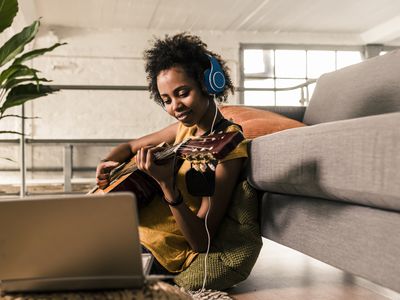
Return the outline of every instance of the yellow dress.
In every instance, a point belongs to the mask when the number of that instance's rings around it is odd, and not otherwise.
[[[192,250],[177,225],[168,205],[158,196],[151,201],[149,205],[141,209],[139,213],[139,221],[140,219],[139,231],[141,243],[151,252],[160,264],[170,272],[181,272],[186,269],[199,253]],[[178,171],[176,181],[177,187],[181,192],[185,203],[196,215],[200,207],[201,198],[190,195],[187,190],[185,182],[185,174],[190,168],[190,163],[186,160]],[[243,141],[231,152],[223,159],[220,162],[238,158],[245,158],[248,156],[247,151],[247,141]],[[174,144],[178,144],[188,137],[196,135],[197,126],[190,127],[186,127],[180,124]],[[240,130],[237,126],[231,125],[224,131],[228,132]]]

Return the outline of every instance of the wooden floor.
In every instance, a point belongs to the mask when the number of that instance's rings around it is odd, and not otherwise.
[[[264,244],[259,257],[253,270],[248,279],[228,291],[229,295],[237,300],[347,300],[378,300],[387,299],[400,300],[400,294],[344,272],[296,251],[265,239],[263,239]],[[5,193],[18,193],[18,189],[13,190],[9,188],[3,189],[0,185],[0,198]],[[32,193],[43,192],[43,187],[39,186],[32,186],[27,189]],[[90,186],[73,186],[74,190],[82,192],[90,190]],[[45,191],[62,192],[62,186],[55,186],[50,189],[47,185]]]
[[[265,239],[261,253],[253,270],[248,279],[228,291],[230,296],[237,300],[288,300],[301,299],[312,300],[316,299],[321,300],[370,300],[393,299],[400,300],[400,294],[344,272],[296,251]]]

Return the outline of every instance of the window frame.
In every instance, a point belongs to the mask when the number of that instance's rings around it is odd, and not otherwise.
[[[239,46],[239,77],[240,86],[239,99],[239,104],[244,104],[244,91],[245,93],[244,83],[246,79],[274,79],[274,90],[276,87],[276,79],[285,79],[280,77],[276,77],[275,62],[275,50],[302,50],[306,51],[306,60],[305,81],[309,80],[307,72],[308,58],[307,51],[317,50],[326,51],[335,51],[335,70],[337,67],[337,51],[359,51],[361,54],[362,61],[365,60],[365,56],[367,45],[339,45],[329,44],[325,45],[319,44],[289,44],[259,43],[240,43]],[[263,50],[273,50],[274,62],[273,77],[271,77],[260,75],[249,76],[244,74],[244,51],[252,49]],[[370,45],[375,47],[380,46],[382,51],[390,51],[399,48],[394,46],[376,45]],[[276,105],[276,91],[274,91],[275,107]]]

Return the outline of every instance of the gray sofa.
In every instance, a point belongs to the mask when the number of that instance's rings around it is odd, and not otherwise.
[[[250,145],[250,157],[248,169],[248,181],[262,193],[261,206],[261,230],[264,237],[304,253],[329,264],[394,290],[400,293],[400,49],[369,60],[320,76],[308,107],[263,107],[303,122],[310,126],[286,130],[254,139]]]

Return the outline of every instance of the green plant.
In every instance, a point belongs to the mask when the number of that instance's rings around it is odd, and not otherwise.
[[[6,118],[14,117],[19,118],[26,118],[15,114],[6,114],[7,110],[13,107],[21,105],[28,101],[53,93],[58,90],[42,83],[51,82],[48,79],[38,76],[39,71],[26,65],[26,62],[47,52],[49,52],[65,43],[56,43],[50,47],[32,50],[24,53],[24,47],[34,39],[38,31],[40,25],[40,21],[36,20],[31,25],[24,28],[18,33],[11,37],[0,49],[0,120]],[[7,28],[11,26],[12,22],[18,11],[18,4],[17,0],[0,0],[0,34]],[[0,133],[8,133],[23,134],[16,131],[0,130]]]

